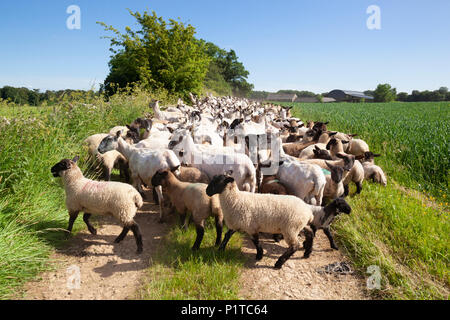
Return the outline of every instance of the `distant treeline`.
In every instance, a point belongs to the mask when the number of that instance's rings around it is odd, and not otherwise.
[[[404,92],[396,93],[396,90],[390,87],[384,88],[382,84],[375,90],[368,90],[364,91],[364,94],[375,97],[375,100],[381,102],[386,100],[378,97],[383,95],[383,91],[388,91],[392,94],[392,98],[387,100],[394,101],[392,100],[407,102],[415,102],[438,101],[450,101],[450,93],[447,87],[441,87],[437,90],[432,91],[426,90],[425,91],[413,90],[411,94]],[[316,97],[320,100],[320,96],[327,97],[328,92],[317,94],[309,91],[287,90],[280,90],[275,93],[282,94],[295,94],[299,97]],[[252,91],[250,95],[251,99],[261,100],[265,100],[271,92],[263,91]]]
[[[85,97],[91,97],[99,95],[99,92],[80,90],[73,90],[69,89],[54,91],[49,90],[42,92],[38,89],[31,90],[25,87],[16,88],[9,86],[5,86],[2,88],[0,88],[0,98],[8,102],[11,102],[18,105],[22,105],[39,106],[43,104],[47,105],[51,105],[61,103],[61,101],[70,101],[76,98]]]

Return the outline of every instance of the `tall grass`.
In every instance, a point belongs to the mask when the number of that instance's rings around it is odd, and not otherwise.
[[[107,103],[100,97],[85,106],[84,101],[67,103],[57,107],[32,109],[32,107],[16,108],[14,114],[9,113],[10,125],[0,125],[0,296],[0,300],[10,297],[18,287],[41,271],[49,267],[47,261],[49,254],[67,238],[67,234],[59,229],[67,227],[67,214],[64,203],[64,192],[58,180],[53,178],[50,172],[51,166],[64,158],[71,158],[77,155],[81,156],[80,167],[85,172],[88,168],[85,161],[87,153],[82,141],[89,135],[106,131],[111,127],[128,123],[147,112],[150,98],[156,98],[166,101],[171,98],[162,92],[151,96],[136,89],[133,95],[126,91],[112,97]],[[75,231],[79,228],[80,224],[75,224]],[[3,106],[0,112],[5,111]]]

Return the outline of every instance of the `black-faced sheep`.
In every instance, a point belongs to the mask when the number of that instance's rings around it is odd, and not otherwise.
[[[121,234],[116,238],[115,242],[118,243],[123,240],[130,229],[135,236],[137,247],[137,253],[141,253],[143,249],[142,236],[138,225],[134,220],[137,210],[144,204],[141,195],[130,185],[118,182],[98,182],[85,178],[76,163],[79,158],[78,156],[73,159],[63,159],[52,167],[51,171],[54,177],[62,177],[63,182],[66,195],[66,206],[69,212],[69,220],[68,231],[71,232],[74,223],[80,211],[84,212],[83,220],[92,234],[96,234],[96,229],[90,224],[89,219],[91,214],[106,215],[112,215],[120,222],[123,227]]]

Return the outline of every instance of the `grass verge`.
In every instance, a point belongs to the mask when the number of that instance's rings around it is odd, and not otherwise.
[[[241,252],[242,238],[237,233],[233,236],[224,252],[219,252],[214,245],[216,235],[212,218],[206,224],[205,236],[198,252],[192,252],[191,248],[195,240],[196,235],[195,228],[191,225],[187,231],[181,230],[178,226],[174,226],[164,238],[163,242],[152,261],[152,265],[148,271],[148,278],[146,282],[138,292],[138,299],[177,300],[191,300],[195,299],[206,300],[239,299],[239,282],[240,270],[243,266],[245,258]]]

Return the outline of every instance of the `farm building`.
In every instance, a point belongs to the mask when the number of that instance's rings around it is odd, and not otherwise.
[[[286,94],[274,93],[270,93],[267,98],[266,100],[270,101],[285,102],[293,102],[297,99],[297,95],[295,94]]]
[[[366,95],[362,92],[355,91],[343,90],[336,89],[328,93],[327,97],[335,99],[335,101],[342,102],[359,102],[363,99],[367,100],[371,100],[375,99],[371,96]]]

